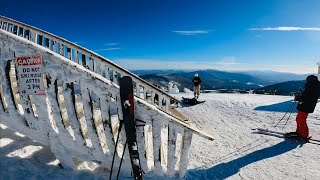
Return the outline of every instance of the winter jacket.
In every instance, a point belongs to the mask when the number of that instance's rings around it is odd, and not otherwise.
[[[196,86],[197,86],[201,84],[201,79],[198,77],[194,77],[192,80],[192,81],[195,87]]]
[[[320,96],[320,82],[318,80],[314,81],[306,82],[304,91],[301,93],[302,94],[297,96],[296,95],[295,100],[300,102],[299,103],[297,107],[298,110],[304,112],[309,113],[313,113],[317,103]]]

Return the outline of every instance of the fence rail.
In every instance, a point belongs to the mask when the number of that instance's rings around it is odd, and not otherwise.
[[[164,92],[155,86],[107,59],[89,50],[67,40],[37,28],[17,21],[0,15],[0,28],[13,34],[24,38],[30,41],[38,44],[48,49],[52,52],[60,55],[66,58],[83,66],[91,71],[96,73],[111,81],[116,84],[119,84],[119,79],[123,76],[129,76],[133,79],[135,92],[136,96],[146,100],[149,103],[156,106],[157,108],[166,112],[174,116],[176,115],[170,112],[170,107],[171,103],[180,102],[176,98]]]

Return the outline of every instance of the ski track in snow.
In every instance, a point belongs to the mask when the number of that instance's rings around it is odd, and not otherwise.
[[[221,94],[212,93],[208,94],[201,94],[199,100],[206,100],[205,103],[194,106],[177,108],[187,116],[188,116],[191,122],[207,132],[214,135],[216,139],[213,142],[196,135],[193,136],[192,145],[189,156],[189,164],[185,179],[192,179],[310,179],[320,179],[320,146],[308,143],[304,144],[293,140],[287,140],[280,138],[252,133],[251,128],[268,128],[274,130],[287,132],[295,130],[295,110],[292,114],[285,128],[279,127],[275,128],[271,127],[278,122],[291,105],[293,97],[285,96],[277,96],[246,94]],[[49,147],[41,145],[18,133],[12,131],[2,124],[0,126],[0,179],[108,179],[107,173],[91,167],[92,171],[78,171],[62,169],[58,166],[58,162],[55,158]],[[314,113],[309,115],[308,122],[310,133],[314,139],[320,139],[320,105],[318,104]],[[179,98],[187,95],[182,94],[172,94]],[[285,117],[282,123],[288,119]]]

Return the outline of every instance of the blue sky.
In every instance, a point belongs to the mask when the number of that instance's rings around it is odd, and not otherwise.
[[[37,1],[1,0],[0,14],[37,27],[67,39],[96,52],[124,67],[130,69],[200,69],[237,70],[269,70],[299,73],[317,73],[316,63],[320,61],[320,0],[314,0],[228,0],[208,0],[204,1],[176,0],[148,0],[138,1],[128,0],[100,1],[96,0],[84,1]]]

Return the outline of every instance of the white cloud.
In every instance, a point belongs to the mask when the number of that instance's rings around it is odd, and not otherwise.
[[[226,56],[228,57],[224,57],[220,60],[222,61],[214,62],[212,62],[218,65],[232,65],[239,64],[241,63],[237,63],[235,57],[231,56]]]
[[[118,43],[107,43],[104,45],[109,46],[115,46],[120,44]]]
[[[180,35],[195,35],[204,34],[208,34],[209,32],[209,30],[188,30],[190,31],[186,30],[181,30],[183,31],[171,31]]]
[[[258,31],[320,31],[320,27],[296,27],[292,26],[294,27],[286,26],[283,26],[279,27],[274,27],[258,28],[249,28],[249,30]]]
[[[134,70],[152,70],[171,69],[191,69],[189,70],[196,69],[231,69],[234,67],[238,67],[236,66],[240,64],[243,65],[243,63],[238,63],[236,62],[234,57],[224,57],[219,61],[215,60],[209,61],[181,61],[165,60],[143,59],[120,59],[112,60],[127,69]]]
[[[94,50],[97,51],[108,51],[119,50],[122,48],[116,47],[112,48],[106,48]]]

